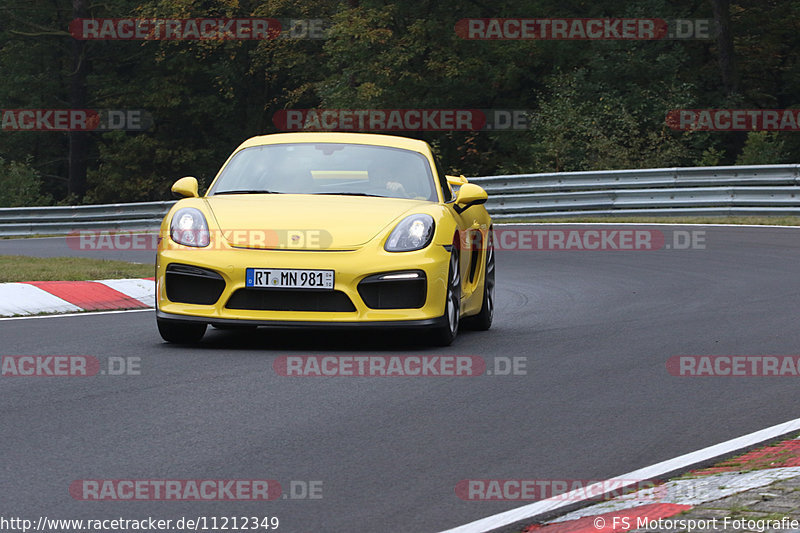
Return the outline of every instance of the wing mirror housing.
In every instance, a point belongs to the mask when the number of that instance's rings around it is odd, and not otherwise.
[[[199,197],[198,190],[198,182],[196,178],[188,176],[190,177],[184,177],[176,181],[171,188],[172,193],[177,197],[182,198],[194,198]]]
[[[463,175],[459,176],[445,175],[446,179],[448,183],[452,186],[459,187],[469,182]]]
[[[457,194],[454,207],[457,213],[461,213],[474,205],[480,205],[486,203],[488,196],[485,190],[476,184],[464,183],[460,188]]]

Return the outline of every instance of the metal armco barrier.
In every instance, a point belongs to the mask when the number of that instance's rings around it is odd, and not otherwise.
[[[51,235],[63,235],[82,230],[141,231],[157,231],[162,219],[175,202],[171,201],[156,202],[75,206],[3,208],[0,211],[0,236]]]
[[[788,215],[800,215],[800,164],[783,165],[701,167],[535,174],[481,177],[468,180],[483,187],[489,195],[486,205],[494,220],[534,220],[557,217],[620,216]]]
[[[622,216],[787,215],[800,215],[800,164],[783,165],[699,167],[533,174],[479,177],[468,179],[484,188],[490,196],[485,206],[496,221],[510,220],[531,221],[555,217]],[[20,236],[40,234],[62,235],[81,230],[155,231],[174,201],[78,206],[22,208],[0,208],[0,236]]]

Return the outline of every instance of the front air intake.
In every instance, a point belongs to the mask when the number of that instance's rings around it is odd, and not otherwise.
[[[167,266],[165,280],[167,298],[172,302],[189,304],[212,305],[216,303],[224,290],[226,285],[222,276],[215,271],[188,265],[172,263]]]
[[[341,312],[352,312],[356,310],[351,300],[343,292],[335,290],[278,289],[266,288],[246,288],[235,291],[226,304],[226,308],[244,310],[283,311]]]

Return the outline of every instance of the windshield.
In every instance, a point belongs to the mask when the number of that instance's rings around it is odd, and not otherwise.
[[[276,194],[331,194],[401,198],[437,201],[433,177],[427,158],[414,151],[380,146],[332,143],[294,143],[258,146],[244,149],[237,153],[226,166],[208,195],[269,193]]]

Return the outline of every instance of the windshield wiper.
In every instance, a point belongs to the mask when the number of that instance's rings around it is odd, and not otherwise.
[[[249,190],[232,190],[215,192],[214,195],[235,194],[283,194],[275,191],[252,189]]]

